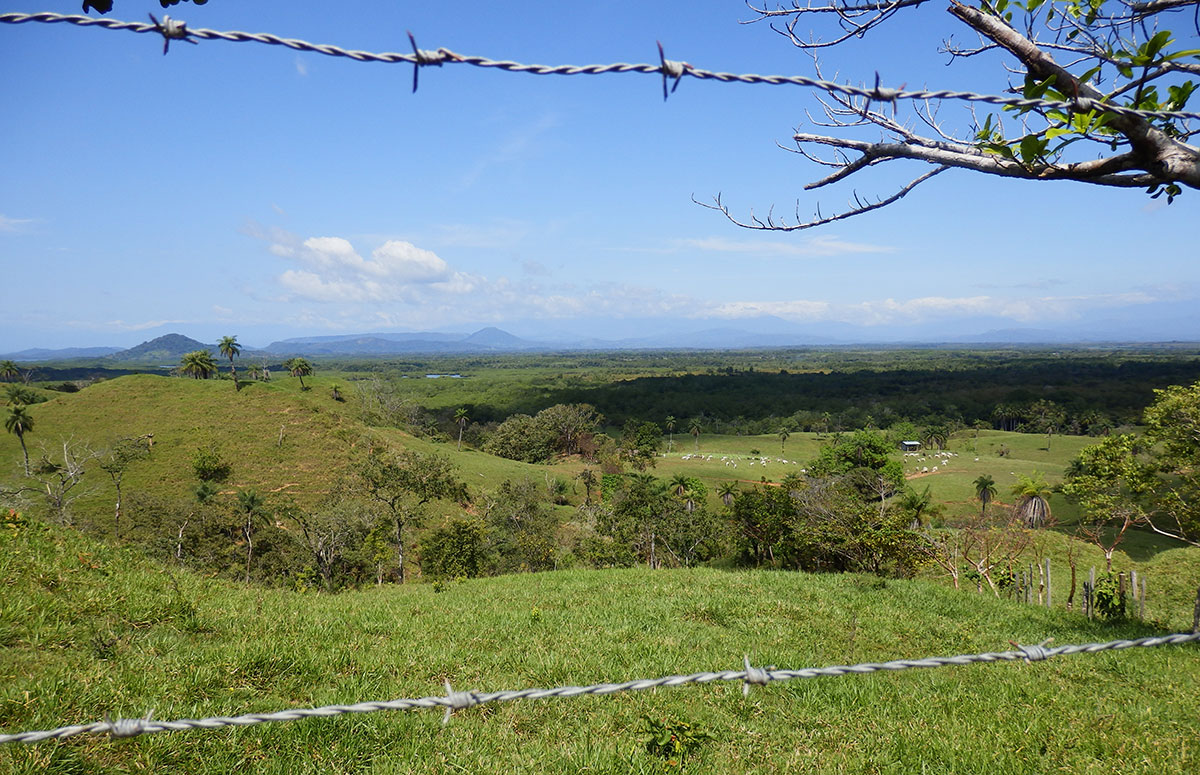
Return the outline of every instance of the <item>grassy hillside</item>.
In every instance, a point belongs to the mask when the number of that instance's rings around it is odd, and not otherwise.
[[[458,689],[486,690],[607,681],[740,667],[741,657],[788,668],[993,650],[1054,637],[1058,644],[1147,635],[1155,631],[1140,625],[1113,626],[952,590],[929,582],[894,582],[852,575],[693,571],[562,572],[468,581],[439,592],[431,585],[373,588],[334,597],[247,588],[173,572],[76,534],[26,524],[0,527],[0,727],[7,732],[153,713],[156,718],[195,717],[441,693],[443,679]],[[721,684],[604,697],[522,702],[461,711],[443,729],[440,712],[387,713],[118,740],[89,738],[0,748],[0,771],[18,773],[128,772],[398,773],[403,772],[659,772],[664,766],[641,747],[643,716],[687,722],[713,736],[684,767],[695,772],[1163,773],[1195,771],[1200,647],[1185,646],[1059,658],[1041,664],[1008,663],[799,681],[741,692],[739,685]]]
[[[451,453],[464,468],[464,478],[474,487],[498,485],[503,479],[531,475],[541,478],[540,468],[466,451],[457,454],[453,446],[417,440],[395,429],[369,429],[356,418],[356,392],[341,381],[342,402],[333,400],[330,389],[339,379],[329,375],[305,380],[313,389],[301,392],[298,380],[281,376],[269,383],[249,382],[237,393],[228,380],[192,380],[135,374],[95,384],[77,393],[57,394],[49,401],[28,407],[37,424],[25,438],[33,461],[46,452],[53,457],[65,439],[100,450],[119,437],[155,434],[151,456],[133,463],[124,477],[124,491],[171,497],[188,497],[196,482],[191,465],[197,449],[214,446],[232,466],[231,477],[220,485],[225,493],[248,488],[309,504],[321,497],[347,470],[355,453],[368,443],[380,443]],[[106,474],[94,465],[75,493],[83,493],[72,509],[93,525],[109,525],[116,491]],[[0,435],[0,457],[7,475],[20,473],[21,448],[14,434]]]
[[[154,433],[154,449],[148,458],[134,462],[125,477],[124,492],[188,498],[196,483],[191,463],[197,449],[215,445],[232,465],[232,475],[221,487],[227,493],[250,487],[272,498],[289,498],[311,505],[345,474],[354,455],[367,444],[379,443],[447,454],[460,468],[460,476],[474,492],[493,489],[506,479],[530,478],[537,482],[559,477],[573,484],[572,503],[583,502],[583,489],[573,479],[585,466],[576,459],[547,466],[519,463],[455,445],[414,438],[396,429],[366,427],[357,418],[357,390],[334,374],[305,380],[313,389],[301,392],[298,380],[281,376],[269,383],[250,382],[238,393],[227,379],[209,381],[134,375],[101,382],[77,393],[50,393],[52,400],[29,407],[37,426],[26,438],[34,458],[69,439],[102,448],[116,437]],[[911,485],[919,489],[928,486],[934,500],[945,505],[948,519],[976,511],[973,480],[981,474],[992,475],[998,486],[998,509],[1011,500],[1010,489],[1017,474],[1044,473],[1051,483],[1059,482],[1066,463],[1093,438],[1054,436],[1047,450],[1045,436],[985,430],[977,437],[969,431],[951,440],[949,461],[904,457]],[[826,441],[811,433],[793,433],[782,446],[776,435],[746,436],[703,434],[697,439],[677,431],[671,453],[657,459],[654,474],[666,480],[678,474],[700,478],[708,485],[710,507],[718,510],[717,487],[728,480],[750,486],[765,477],[772,483],[802,469]],[[77,491],[83,493],[72,508],[81,521],[103,531],[111,524],[115,491],[109,478],[94,465]],[[1146,534],[1134,533],[1117,556],[1119,570],[1134,568],[1175,544]],[[20,465],[20,447],[12,433],[0,435],[0,460],[15,482]],[[1068,531],[1078,516],[1076,508],[1057,494],[1050,499],[1058,522]],[[1052,541],[1047,550],[1056,560],[1065,555],[1065,546]],[[343,402],[333,400],[330,387],[340,382]],[[1080,562],[1102,566],[1098,552]],[[562,506],[561,519],[571,519],[573,510]],[[1066,579],[1055,578],[1058,589],[1066,589]],[[438,504],[443,511],[454,510],[454,504]],[[996,455],[1002,447],[1010,451],[1006,457]]]

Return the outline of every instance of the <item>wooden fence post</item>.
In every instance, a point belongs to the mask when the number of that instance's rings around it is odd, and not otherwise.
[[[1051,581],[1050,570],[1051,566],[1050,559],[1046,557],[1045,562],[1045,604],[1048,609],[1052,609],[1051,596]]]
[[[1095,597],[1094,593],[1095,581],[1095,566],[1091,566],[1089,573],[1089,577],[1087,599],[1088,619],[1094,618],[1094,607]]]
[[[1194,611],[1192,631],[1194,633],[1200,633],[1200,589],[1198,589],[1196,603]]]
[[[1146,579],[1144,574],[1141,579],[1141,593],[1139,607],[1139,619],[1145,620],[1146,585]]]

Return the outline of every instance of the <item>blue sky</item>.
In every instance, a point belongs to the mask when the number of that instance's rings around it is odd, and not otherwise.
[[[457,65],[422,69],[419,92],[411,94],[411,66],[360,63],[255,44],[173,44],[167,57],[153,36],[55,25],[0,25],[0,71],[6,85],[0,132],[6,151],[0,174],[0,263],[7,288],[0,351],[75,345],[128,346],[172,330],[209,342],[230,333],[252,347],[288,336],[406,330],[464,330],[494,324],[527,336],[625,336],[658,325],[739,326],[767,314],[799,325],[866,325],[882,339],[903,328],[968,334],[979,327],[1082,328],[1117,319],[1175,338],[1198,339],[1197,193],[1189,190],[1169,208],[1137,191],[1013,182],[951,170],[882,211],[810,231],[786,234],[743,231],[690,201],[720,194],[736,214],[794,211],[838,210],[852,194],[888,195],[924,169],[917,163],[874,169],[814,195],[801,189],[822,170],[780,148],[817,107],[812,92],[796,87],[730,85],[686,79],[665,104],[654,75],[530,76]],[[811,75],[811,60],[763,24],[738,24],[752,15],[740,1],[559,3],[540,2],[341,2],[212,0],[202,7],[182,2],[169,11],[192,26],[265,32],[372,51],[408,51],[407,29],[421,46],[534,63],[654,62],[661,39],[669,56],[710,70]],[[846,81],[952,88],[999,93],[1007,84],[1001,56],[982,56],[948,67],[938,47],[951,34],[971,42],[938,4],[925,4],[895,26],[823,56],[824,71]],[[163,12],[157,1],[116,0],[112,18],[138,20]],[[2,10],[78,13],[78,1],[16,0]],[[940,116],[950,128],[969,124],[966,107],[947,103]]]

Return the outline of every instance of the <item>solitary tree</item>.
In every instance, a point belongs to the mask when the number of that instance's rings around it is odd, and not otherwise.
[[[109,474],[116,491],[114,526],[114,536],[120,539],[120,524],[122,513],[122,486],[124,474],[132,462],[145,456],[149,453],[149,445],[147,439],[143,438],[123,438],[118,440],[106,451],[101,453],[99,466],[104,471]]]
[[[457,449],[461,451],[463,433],[465,426],[469,420],[469,414],[466,408],[457,408],[454,415],[454,420],[459,429]]]
[[[694,437],[695,450],[698,451],[698,441],[701,434],[702,424],[699,418],[692,418],[689,422],[688,429],[689,433]]]
[[[306,389],[303,382],[303,376],[309,376],[313,373],[313,369],[310,363],[305,359],[301,357],[295,357],[285,362],[284,366],[288,369],[291,376],[298,377],[302,391]]]
[[[785,454],[785,444],[790,435],[789,431],[785,428],[781,427],[778,434],[781,442],[781,455]]]
[[[457,469],[446,456],[421,453],[406,450],[398,453],[374,451],[358,466],[357,471],[367,497],[385,506],[394,527],[398,579],[402,583],[404,579],[405,527],[419,521],[425,504],[436,499],[462,499],[466,497],[466,488],[456,476]]]
[[[1012,488],[1013,495],[1017,498],[1013,513],[1023,522],[1026,527],[1034,529],[1043,527],[1050,518],[1051,514],[1048,498],[1051,492],[1050,487],[1040,472],[1035,471],[1030,475],[1018,475],[1016,484]]]
[[[717,494],[726,507],[731,507],[738,491],[737,483],[729,481],[721,484],[717,490]]]
[[[981,517],[986,515],[987,505],[995,498],[997,491],[993,477],[986,474],[982,474],[974,480],[976,495],[981,503]]]
[[[673,449],[673,432],[677,423],[677,419],[672,415],[668,415],[665,419],[664,426],[668,431],[669,436],[668,443],[668,453]]]
[[[258,523],[264,519],[264,501],[254,489],[238,491],[237,496],[237,508],[243,517],[242,530],[246,545],[245,583],[249,583],[251,563],[253,554],[253,537]]]
[[[1060,406],[1049,400],[1041,399],[1032,404],[1028,411],[1031,429],[1046,433],[1047,437],[1046,451],[1050,451],[1051,439],[1052,435],[1060,429],[1066,420],[1066,413]]]
[[[240,389],[238,382],[236,370],[233,364],[234,358],[240,354],[242,348],[238,345],[236,336],[224,336],[218,343],[219,352],[225,357],[229,359],[231,366],[231,375],[235,385],[235,389]]]
[[[211,353],[206,350],[197,350],[185,354],[181,360],[181,372],[197,379],[207,379],[217,372],[217,365]]]
[[[669,486],[673,494],[677,496],[682,496],[686,493],[690,486],[689,478],[682,474],[675,474],[671,480]]]
[[[585,468],[575,477],[585,486],[585,501],[590,502],[592,490],[597,486],[598,480],[593,469]]]
[[[21,445],[24,457],[25,476],[30,476],[29,457],[24,438],[25,433],[32,431],[34,427],[34,420],[28,413],[24,405],[17,404],[8,407],[5,422],[6,431],[16,434]]]
[[[10,381],[20,376],[20,369],[14,361],[10,360],[0,361],[0,377],[5,381]]]
[[[1070,464],[1063,486],[1064,493],[1070,498],[1079,502],[1083,512],[1078,530],[1079,535],[1097,545],[1105,554],[1107,572],[1112,571],[1112,556],[1130,528],[1139,523],[1154,528],[1153,499],[1151,495],[1157,484],[1155,461],[1146,458],[1141,452],[1139,439],[1130,433],[1105,437],[1100,443],[1083,448],[1077,458]]]
[[[1108,187],[1137,188],[1171,200],[1185,188],[1200,188],[1200,149],[1188,142],[1200,129],[1180,116],[1148,116],[1110,110],[1184,111],[1196,85],[1189,77],[1200,73],[1193,47],[1177,41],[1164,14],[1199,6],[1197,0],[1035,0],[1024,4],[1003,0],[985,0],[977,7],[951,0],[947,9],[954,23],[940,52],[955,61],[993,50],[1006,55],[992,83],[978,83],[974,91],[1006,91],[1013,73],[1022,98],[1054,101],[1055,106],[1025,106],[984,113],[976,103],[955,102],[963,118],[955,124],[939,101],[899,101],[890,90],[879,88],[880,75],[867,71],[858,80],[868,81],[869,97],[847,96],[827,90],[821,101],[824,115],[812,121],[828,133],[795,132],[797,154],[831,171],[805,187],[808,191],[843,181],[857,173],[892,162],[910,160],[926,164],[928,169],[894,192],[875,200],[855,196],[848,210],[803,218],[797,209],[795,219],[734,216],[718,196],[711,206],[737,224],[750,229],[793,230],[810,228],[868,212],[896,202],[920,184],[951,168],[1037,182],[1059,180]],[[754,21],[766,21],[791,44],[813,55],[815,76],[824,76],[815,55],[823,48],[860,39],[923,4],[924,0],[820,0],[816,2],[793,0],[790,7],[761,6]],[[955,30],[967,32],[978,44],[960,44],[949,36]],[[874,125],[883,136],[875,140],[854,128]],[[825,20],[832,26],[832,39],[815,30]]]

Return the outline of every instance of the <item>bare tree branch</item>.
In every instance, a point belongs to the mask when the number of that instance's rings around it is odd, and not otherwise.
[[[818,208],[817,218],[808,222],[789,224],[785,222],[776,222],[770,214],[766,222],[757,218],[751,213],[751,222],[738,221],[723,203],[720,196],[714,197],[714,204],[707,204],[692,198],[695,203],[705,208],[719,211],[734,224],[744,228],[759,230],[795,231],[808,229],[842,220],[888,206],[904,197],[918,185],[949,168],[943,166],[927,172],[912,181],[889,198],[872,203],[864,203],[855,195],[856,205],[849,210],[832,216],[821,216]]]
[[[1004,177],[1034,181],[1066,180],[1110,187],[1140,188],[1174,197],[1185,187],[1200,189],[1200,149],[1187,142],[1200,131],[1182,121],[1105,112],[1106,104],[1181,110],[1193,88],[1181,78],[1200,74],[1195,58],[1183,50],[1147,49],[1143,44],[1160,32],[1157,26],[1143,22],[1145,16],[1186,7],[1200,8],[1200,0],[1121,0],[1125,10],[1106,17],[1107,9],[1085,9],[1078,14],[1024,11],[1014,27],[1012,12],[1001,15],[986,0],[980,8],[951,0],[948,12],[980,37],[976,49],[959,48],[949,38],[941,48],[954,60],[1000,49],[1015,58],[1002,65],[1011,75],[1008,90],[1034,99],[1048,93],[1075,106],[1074,110],[1021,109],[980,121],[970,106],[968,131],[944,129],[934,102],[916,106],[902,116],[894,103],[881,107],[878,101],[830,93],[816,97],[823,113],[808,114],[808,124],[828,134],[798,131],[792,136],[797,148],[788,150],[830,170],[804,187],[806,191],[837,184],[866,169],[908,158],[936,167],[892,195],[872,202],[854,194],[849,210],[826,216],[817,206],[815,219],[801,220],[798,212],[794,223],[776,217],[772,208],[764,221],[751,211],[747,219],[734,218],[719,195],[707,206],[743,228],[792,231],[814,227],[870,212],[898,201],[914,187],[949,167]],[[757,16],[744,24],[764,21],[813,56],[814,70],[823,79],[814,51],[863,35],[901,11],[922,5],[925,0],[790,0],[790,7],[746,4]],[[823,19],[837,25],[834,41],[821,42],[814,32],[801,39],[797,24],[802,18]],[[870,142],[856,128],[878,126],[884,137]],[[829,156],[812,152],[816,146],[834,149]],[[916,131],[918,121],[931,131],[930,137]],[[1038,33],[1049,33],[1050,41],[1038,40]],[[1098,158],[1089,158],[1084,149],[1094,149]],[[1064,62],[1057,61],[1051,52],[1061,52]]]
[[[1128,7],[1139,17],[1155,14],[1166,11],[1177,10],[1187,6],[1193,6],[1200,4],[1200,0],[1147,0],[1144,2],[1138,2],[1128,3]]]

